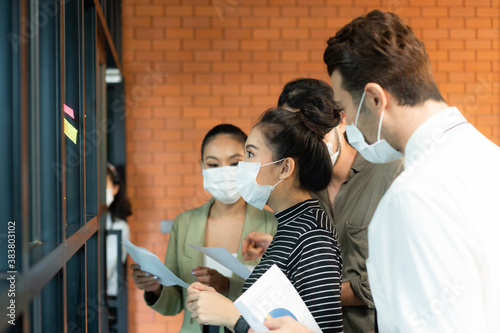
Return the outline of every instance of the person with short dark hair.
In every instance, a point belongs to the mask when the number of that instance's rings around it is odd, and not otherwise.
[[[448,106],[438,90],[424,45],[396,14],[375,10],[355,19],[337,32],[328,42],[324,55],[324,60],[331,76],[335,102],[344,109],[348,125],[347,134],[349,141],[366,159],[375,163],[386,163],[405,155],[405,169],[388,190],[378,206],[370,225],[368,235],[369,257],[367,263],[370,283],[376,308],[380,332],[493,332],[499,330],[500,298],[500,285],[497,278],[500,274],[499,255],[500,213],[498,209],[500,181],[500,148],[486,138],[470,124],[456,108]]]
[[[324,190],[329,183],[332,175],[332,168],[327,147],[323,141],[323,136],[339,123],[331,102],[319,96],[313,96],[297,113],[280,108],[273,108],[264,113],[249,135],[246,144],[246,158],[238,166],[237,183],[238,189],[245,201],[261,209],[267,204],[275,213],[278,223],[278,230],[271,244],[259,264],[246,281],[244,287],[244,292],[275,263],[294,285],[323,333],[342,332],[342,308],[340,302],[340,289],[342,261],[334,226],[316,199],[311,198],[310,192]],[[211,288],[195,283],[188,288],[187,308],[199,323],[218,325],[223,325],[236,333],[247,332],[249,327],[232,302],[217,293]]]

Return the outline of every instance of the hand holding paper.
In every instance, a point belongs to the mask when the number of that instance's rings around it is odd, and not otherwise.
[[[201,247],[188,244],[191,247],[199,251],[213,259],[221,264],[236,274],[246,280],[251,274],[250,270],[243,264],[234,257],[229,251],[224,248],[220,247]]]
[[[277,266],[274,265],[265,273],[244,293],[235,301],[235,305],[250,326],[257,332],[266,332],[270,330],[264,325],[265,320],[278,317],[289,316],[295,319],[298,323],[302,324],[316,333],[321,333],[321,330],[314,319],[309,310],[289,280]]]
[[[158,257],[149,251],[143,248],[137,246],[133,244],[127,239],[123,239],[122,243],[125,247],[127,251],[135,263],[139,264],[142,270],[159,277],[159,281],[162,285],[167,286],[179,285],[184,288],[188,288],[188,284],[179,278],[174,274],[160,261]]]

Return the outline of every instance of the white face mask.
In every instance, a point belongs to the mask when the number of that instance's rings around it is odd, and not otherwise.
[[[212,194],[213,197],[226,205],[233,204],[240,199],[240,195],[236,187],[236,178],[237,166],[225,166],[223,167],[203,169],[202,171],[203,179],[203,185],[205,190]]]
[[[106,188],[106,203],[107,207],[111,207],[110,206],[113,202],[114,201],[113,188]]]
[[[338,158],[340,151],[340,141],[341,141],[340,137],[340,133],[335,129],[333,130],[337,133],[338,133],[339,138],[338,139],[338,148],[336,152],[334,154],[333,151],[333,147],[332,143],[333,137],[334,136],[332,133],[332,135],[329,142],[326,143],[326,145],[328,149],[332,163],[332,166],[334,166]]]
[[[261,185],[257,183],[256,179],[259,172],[260,168],[266,166],[280,162],[284,160],[284,159],[262,165],[260,163],[246,162],[239,162],[236,178],[237,189],[245,201],[249,204],[261,210],[263,209],[267,202],[271,193],[274,189],[283,179],[282,179],[272,186],[268,185]]]
[[[403,156],[402,154],[396,150],[385,141],[387,140],[380,140],[380,135],[383,116],[383,110],[379,121],[377,141],[370,145],[366,142],[362,133],[357,127],[357,123],[360,111],[366,92],[364,92],[361,99],[357,112],[355,124],[347,125],[346,127],[346,131],[349,143],[352,146],[368,161],[372,163],[386,163],[394,161]]]

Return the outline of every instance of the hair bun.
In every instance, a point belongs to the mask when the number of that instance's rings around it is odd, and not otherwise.
[[[307,128],[318,135],[321,139],[335,127],[340,123],[340,115],[338,107],[331,101],[320,95],[312,95],[297,113],[297,115],[303,122]]]

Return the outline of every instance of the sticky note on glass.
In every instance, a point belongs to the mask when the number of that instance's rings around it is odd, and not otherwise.
[[[64,132],[67,137],[76,144],[77,134],[77,129],[70,124],[65,118],[64,120]]]
[[[68,106],[64,104],[63,103],[63,108],[64,112],[70,116],[71,118],[75,119],[74,117],[74,113],[73,109],[72,109]]]

